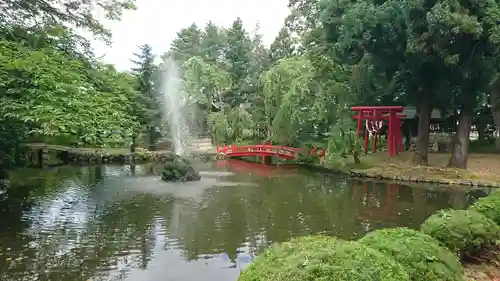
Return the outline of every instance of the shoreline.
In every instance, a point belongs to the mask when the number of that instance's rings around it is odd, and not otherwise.
[[[431,179],[423,177],[419,177],[405,176],[404,175],[398,176],[389,176],[382,173],[376,174],[375,172],[374,174],[362,171],[363,170],[351,170],[345,173],[355,178],[366,179],[388,180],[396,182],[407,183],[426,183],[444,185],[457,185],[473,187],[493,187],[500,188],[500,183],[489,182],[485,182],[468,179],[469,180],[456,180],[440,179]]]
[[[491,187],[500,188],[500,181],[495,178],[491,179],[472,174],[471,172],[449,168],[444,168],[428,166],[414,166],[402,161],[399,163],[388,163],[384,161],[378,161],[366,168],[356,168],[338,169],[317,164],[301,163],[300,162],[280,165],[293,165],[312,170],[330,174],[338,174],[360,179],[386,180],[401,183],[422,183],[444,185],[450,186],[455,185],[474,187]],[[150,151],[139,148],[136,152],[115,152],[104,149],[73,149],[68,151],[57,152],[54,158],[53,153],[43,152],[43,165],[40,165],[40,159],[33,159],[32,155],[26,158],[27,167],[52,167],[62,165],[92,165],[113,164],[120,165],[153,163],[158,164],[164,163],[167,156],[172,155],[173,151]],[[213,151],[193,151],[191,157],[215,160],[220,155]],[[241,159],[239,160],[254,162],[247,159]]]
[[[303,168],[325,173],[330,174],[335,174],[348,176],[354,179],[365,179],[380,180],[389,181],[397,183],[424,183],[442,185],[450,186],[451,185],[456,185],[472,187],[491,187],[500,188],[500,182],[498,183],[482,181],[468,180],[459,180],[455,181],[446,179],[431,179],[423,177],[416,177],[400,175],[401,176],[393,176],[385,175],[382,173],[371,173],[361,169],[355,169],[343,170],[312,164],[299,163],[297,164],[289,164],[299,166]]]
[[[35,151],[28,152],[24,160],[25,164],[20,166],[39,168],[54,167],[66,165],[77,165],[77,166],[110,164],[118,165],[141,164],[151,163],[156,164],[164,163],[168,157],[175,153],[169,150],[151,151],[141,148],[137,148],[135,152],[112,149],[91,149],[86,148],[82,149],[77,148],[64,150],[54,150],[46,149],[42,147]],[[210,151],[192,151],[188,157],[199,158],[213,158],[216,154]]]

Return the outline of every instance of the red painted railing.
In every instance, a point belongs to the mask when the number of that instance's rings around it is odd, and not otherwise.
[[[227,146],[225,143],[222,147],[220,146],[217,147],[217,153],[222,154],[229,157],[257,156],[272,156],[281,158],[286,159],[296,159],[299,153],[300,149],[296,148],[281,146],[272,145],[272,141],[267,145],[265,141],[262,145],[246,145],[238,146],[234,145]]]
[[[217,145],[217,153],[229,157],[259,156],[263,157],[272,156],[291,160],[296,159],[300,152],[301,154],[301,149],[283,146],[279,146],[273,145],[271,140],[268,145],[265,141],[262,145],[247,145],[237,146],[233,144],[229,146],[225,144],[222,146]],[[316,146],[310,151],[310,155],[319,157],[320,163],[324,163],[327,150],[323,148],[320,152]]]

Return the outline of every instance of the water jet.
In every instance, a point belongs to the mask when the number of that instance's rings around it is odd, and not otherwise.
[[[191,161],[185,156],[191,154],[187,150],[187,145],[190,140],[190,133],[186,115],[189,105],[189,98],[186,92],[184,91],[180,74],[180,70],[175,61],[168,57],[164,63],[162,69],[161,91],[163,95],[164,110],[163,117],[169,125],[172,144],[174,154],[167,158],[162,174],[161,179],[168,182],[187,181],[197,181],[202,178],[194,168]]]

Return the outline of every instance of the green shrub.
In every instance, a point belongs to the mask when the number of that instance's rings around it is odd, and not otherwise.
[[[490,194],[489,193],[488,197],[500,197],[500,189],[495,189],[493,190],[492,190]]]
[[[299,281],[312,280],[345,281],[370,281],[374,280],[395,281],[401,281],[410,280],[407,272],[401,265],[388,256],[357,242],[348,242],[325,236],[312,236],[293,239],[288,242],[272,246],[257,257],[239,277],[238,281]]]
[[[438,242],[430,236],[418,231],[406,228],[390,228],[388,229],[382,229],[371,232],[359,240],[359,243],[368,246],[393,257],[398,262],[405,267],[410,275],[410,279],[414,281],[460,281],[464,280],[464,272],[459,260],[455,255],[446,248],[440,246]]]
[[[492,194],[491,196],[487,196],[479,199],[476,203],[471,206],[470,209],[478,212],[484,215],[499,225],[500,225],[500,196],[496,194]]]
[[[484,247],[488,247],[495,243],[500,233],[500,227],[490,219],[478,212],[471,210],[442,210],[431,216],[422,224],[421,229],[423,232],[435,238],[453,252],[459,254],[460,256],[472,254]]]

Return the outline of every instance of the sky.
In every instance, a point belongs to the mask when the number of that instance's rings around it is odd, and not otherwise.
[[[172,41],[180,29],[188,26],[194,22],[200,27],[204,27],[207,22],[211,20],[220,26],[229,27],[236,17],[241,17],[247,32],[252,32],[259,23],[264,44],[269,45],[274,39],[283,25],[285,17],[290,13],[287,7],[288,0],[166,0],[136,0],[137,11],[127,11],[120,22],[105,22],[106,27],[110,28],[113,35],[112,46],[107,46],[101,42],[93,42],[93,47],[97,57],[102,57],[105,62],[114,64],[121,71],[129,70],[133,65],[130,61],[133,52],[137,51],[137,46],[143,44],[150,44],[156,54],[160,55],[168,50]]]

